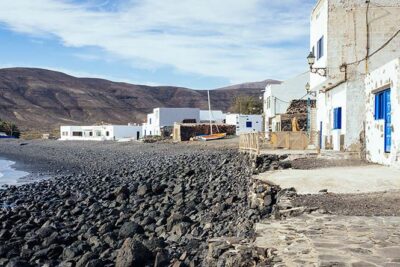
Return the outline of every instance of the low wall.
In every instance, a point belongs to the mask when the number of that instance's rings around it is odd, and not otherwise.
[[[210,133],[210,125],[208,124],[175,124],[173,133],[175,142],[176,141],[188,141],[192,138],[201,135],[209,135]],[[212,125],[213,133],[225,133],[228,135],[235,135],[236,131],[236,127],[233,125],[220,124],[218,125]]]

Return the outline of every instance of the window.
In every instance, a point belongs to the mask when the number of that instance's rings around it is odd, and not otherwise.
[[[386,90],[375,94],[375,112],[374,114],[375,120],[380,120],[385,118],[385,98],[385,94]]]
[[[101,131],[96,131],[96,136],[99,137],[101,136]]]
[[[333,129],[341,129],[342,127],[342,108],[340,107],[336,108],[334,108],[334,120],[333,120],[334,122]]]
[[[323,36],[318,40],[317,47],[317,59],[319,59],[324,56],[324,36]]]
[[[89,136],[92,137],[93,136],[93,132],[89,132]]]
[[[248,128],[252,128],[252,122],[251,121],[247,121],[246,124],[247,129]]]
[[[106,131],[106,136],[108,137],[110,135],[109,131]]]
[[[72,132],[72,136],[76,136],[81,137],[83,136],[83,133],[81,132]]]

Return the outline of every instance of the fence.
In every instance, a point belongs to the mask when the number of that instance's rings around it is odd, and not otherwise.
[[[240,135],[239,144],[239,149],[241,152],[245,152],[256,155],[259,155],[262,149],[284,149],[299,150],[303,150],[307,149],[309,145],[313,145],[317,147],[316,143],[318,139],[319,133],[312,131],[311,134],[311,139],[306,132],[272,132],[269,136],[269,140],[267,140],[264,133],[254,133],[244,134]]]
[[[279,148],[297,150],[303,150],[307,148],[309,144],[309,138],[306,132],[272,132],[271,135],[270,140],[271,148]]]
[[[260,146],[262,142],[262,140],[260,140],[262,133],[250,133],[246,134],[241,134],[239,138],[239,150],[242,152],[246,152],[252,155],[259,155],[260,153]]]

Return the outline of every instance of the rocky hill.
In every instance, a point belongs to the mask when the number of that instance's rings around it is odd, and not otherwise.
[[[132,122],[142,123],[146,114],[156,107],[190,107],[207,108],[207,91],[167,86],[148,86],[114,82],[102,79],[84,78],[78,78],[62,73],[43,69],[25,68],[0,69],[0,118],[14,122],[23,130],[31,129],[43,131],[54,129],[63,124],[91,124],[100,122],[120,124]],[[273,80],[267,80],[262,82],[245,84],[217,89],[211,91],[212,107],[228,111],[235,96],[240,95],[249,95],[257,97],[261,96],[261,91],[267,83],[277,83]]]

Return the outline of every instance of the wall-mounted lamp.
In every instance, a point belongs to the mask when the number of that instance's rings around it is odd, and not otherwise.
[[[305,84],[305,89],[307,93],[307,95],[312,95],[310,96],[316,97],[317,93],[316,91],[311,91],[311,87],[309,82],[307,82],[306,86]]]
[[[310,53],[307,58],[308,63],[310,67],[310,72],[313,73],[317,74],[321,76],[326,77],[327,75],[327,68],[314,68],[313,66],[315,63],[315,56],[313,52],[310,52]]]

